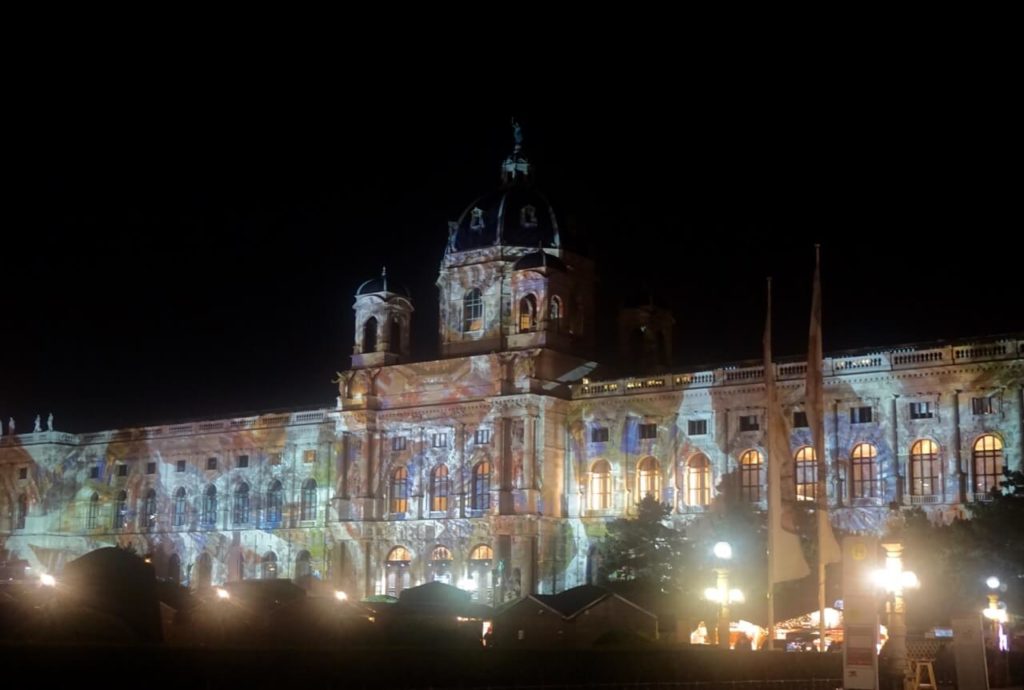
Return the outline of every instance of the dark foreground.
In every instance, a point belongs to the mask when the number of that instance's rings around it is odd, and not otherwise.
[[[0,648],[0,665],[9,677],[25,678],[25,686],[56,687],[92,687],[96,685],[124,684],[153,688],[260,688],[264,687],[367,688],[638,688],[714,690],[721,688],[831,690],[841,685],[841,654],[725,652],[716,649],[694,648],[645,650],[625,649],[542,651],[483,649],[414,649],[410,648],[313,650],[180,648],[155,646],[24,646],[8,644]]]

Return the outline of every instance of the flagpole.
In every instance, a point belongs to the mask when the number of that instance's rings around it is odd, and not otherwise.
[[[826,555],[824,551],[824,539],[826,523],[828,519],[827,492],[824,431],[823,396],[823,377],[819,375],[816,379],[819,388],[815,395],[819,405],[815,428],[813,434],[817,459],[817,517],[816,526],[818,586],[819,632],[819,652],[825,652],[826,623],[825,618],[826,584]],[[812,309],[816,315],[816,351],[812,353],[814,360],[808,364],[818,369],[822,366],[823,348],[821,333],[820,257],[820,244],[815,244],[816,259],[812,303]]]
[[[779,518],[773,514],[774,501],[769,497],[767,504],[768,534],[768,567],[767,571],[768,579],[767,589],[768,607],[768,650],[774,650],[775,632],[774,589],[774,578],[775,574],[774,561],[776,556],[774,520]],[[768,370],[772,363],[769,356],[764,363],[765,370],[764,374],[766,385],[766,422],[770,425],[772,418],[771,406],[775,404],[772,399],[769,378],[774,373]],[[771,278],[767,277],[767,286],[766,350],[770,350],[771,342]],[[779,461],[769,440],[768,463],[775,463]],[[772,481],[773,474],[771,470],[767,473],[768,482]],[[773,489],[769,485],[769,494]],[[770,426],[767,432],[772,433]]]

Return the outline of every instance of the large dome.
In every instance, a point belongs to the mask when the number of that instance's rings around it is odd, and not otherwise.
[[[477,199],[466,208],[457,221],[450,223],[449,251],[463,251],[497,245],[525,247],[559,247],[561,242],[558,223],[554,210],[542,192],[529,181],[524,180],[508,183],[494,191]]]

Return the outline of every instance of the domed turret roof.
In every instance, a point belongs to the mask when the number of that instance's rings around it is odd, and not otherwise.
[[[521,270],[545,267],[546,268],[559,270],[564,272],[568,271],[568,267],[561,259],[542,250],[540,250],[527,254],[518,259],[513,266],[513,270]]]
[[[497,189],[478,198],[466,208],[457,220],[449,223],[448,252],[463,251],[498,245],[524,247],[561,247],[559,226],[555,212],[546,197],[531,180],[531,166],[522,151],[522,132],[514,122],[515,148],[502,164],[502,185]]]
[[[412,298],[409,290],[402,284],[388,278],[385,267],[380,276],[363,282],[356,290],[356,296],[360,295],[385,292],[389,292],[401,295],[407,298]]]

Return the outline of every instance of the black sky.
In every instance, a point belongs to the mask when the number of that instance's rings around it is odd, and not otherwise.
[[[410,90],[379,99],[352,87],[304,96],[266,88],[197,92],[178,85],[142,90],[117,82],[95,88],[87,82],[24,108],[14,139],[13,173],[0,279],[6,303],[0,359],[0,418],[15,416],[21,431],[52,410],[59,429],[76,431],[334,402],[333,373],[346,368],[352,340],[352,297],[357,286],[387,265],[390,276],[409,285],[415,301],[415,351],[420,358],[436,354],[436,277],[446,238],[446,222],[498,183],[498,164],[511,147],[510,114],[520,118],[539,183],[598,266],[602,298],[611,310],[625,296],[649,291],[673,308],[677,322],[675,359],[679,367],[759,356],[766,275],[775,277],[776,353],[795,355],[805,351],[814,242],[822,243],[826,350],[1024,331],[1020,281],[1018,177],[1009,173],[1020,159],[1019,129],[1011,95],[976,80],[938,75],[847,71],[783,86],[766,77],[755,90],[725,83],[706,90],[683,78],[658,91],[611,88],[494,104],[467,97],[431,100]]]

